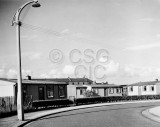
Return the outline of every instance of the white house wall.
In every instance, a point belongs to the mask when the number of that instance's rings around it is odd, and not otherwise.
[[[156,94],[158,95],[159,94],[160,96],[160,83],[158,84],[156,84]]]
[[[77,98],[84,98],[84,97],[83,93],[81,96],[80,91],[79,87],[78,89],[77,87],[76,92]]]
[[[67,98],[70,98],[68,99],[73,98],[77,98],[76,91],[76,87],[73,85],[67,85]]]
[[[138,94],[140,94],[139,91],[139,86],[129,86],[128,87],[127,91],[128,89],[128,96],[140,95]],[[131,91],[131,87],[133,88],[133,91]]]
[[[156,95],[156,85],[146,85],[146,89],[147,88],[145,92],[144,89],[143,87],[145,86],[141,86],[141,95]],[[154,91],[151,91],[151,86],[154,86]]]
[[[103,98],[104,94],[104,88],[100,88],[99,91],[98,95],[102,96]]]
[[[0,80],[0,97],[12,96],[16,96],[15,95],[14,91],[15,93],[14,89],[15,91],[14,87],[15,89],[14,85],[16,84],[11,82],[5,81]]]

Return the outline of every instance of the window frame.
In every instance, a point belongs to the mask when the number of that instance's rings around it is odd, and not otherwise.
[[[114,94],[114,88],[109,88],[109,92],[110,94]]]
[[[151,86],[151,91],[154,91],[155,89],[154,85]]]
[[[147,86],[143,86],[143,91],[147,91]]]
[[[130,91],[133,92],[133,86],[130,86]]]
[[[58,85],[58,94],[60,98],[66,97],[65,96],[65,85]],[[62,89],[59,88],[62,87],[63,87],[63,91],[63,95],[60,94],[60,90],[62,90]]]
[[[116,93],[121,93],[121,88],[117,88],[116,91]]]
[[[80,88],[80,95],[83,95],[83,90],[84,89]]]
[[[48,99],[54,98],[54,92],[54,85],[46,85],[46,95]],[[48,95],[48,89],[49,87],[53,89],[50,89],[53,91],[49,91],[49,92],[53,92],[52,94],[53,94],[52,96],[50,96]]]

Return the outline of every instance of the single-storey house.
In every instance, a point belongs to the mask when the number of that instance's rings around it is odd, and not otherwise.
[[[141,95],[156,95],[160,94],[160,82],[158,81],[151,81],[147,82],[140,82],[128,85],[126,85],[127,89],[127,94],[128,96]]]
[[[22,85],[23,97],[24,101],[29,98],[33,101],[34,100],[42,100],[59,99],[63,99],[67,98],[67,85],[69,85],[65,82],[56,82],[51,80],[43,79],[37,80],[39,79],[34,80],[30,79],[31,80],[25,79],[22,80]],[[0,80],[0,88],[1,92],[0,93],[0,97],[8,96],[12,96],[15,97],[15,101],[16,101],[17,95],[17,80],[15,79],[3,79],[5,80]]]
[[[68,98],[84,98],[85,96],[85,92],[88,90],[93,92],[94,94],[95,92],[95,95],[104,97],[105,96],[122,96],[123,92],[122,92],[123,87],[121,86],[116,85],[112,84],[94,84],[92,85],[68,85],[67,88]]]

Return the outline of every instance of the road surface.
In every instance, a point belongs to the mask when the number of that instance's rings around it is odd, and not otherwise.
[[[61,113],[44,117],[29,124],[24,127],[160,127],[160,123],[156,122],[144,117],[141,113],[145,109],[153,107],[158,106],[160,105],[160,102],[155,102],[153,103],[142,103],[132,104],[116,105],[106,106],[90,108],[77,110]]]

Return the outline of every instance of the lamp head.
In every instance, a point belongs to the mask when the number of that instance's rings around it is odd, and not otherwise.
[[[33,5],[32,3],[32,7],[40,7],[41,5],[37,2],[36,1]]]
[[[32,0],[36,3],[39,1],[37,0]]]

